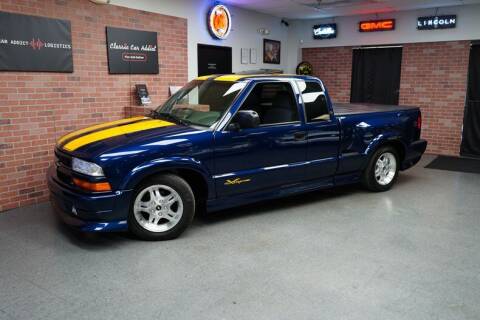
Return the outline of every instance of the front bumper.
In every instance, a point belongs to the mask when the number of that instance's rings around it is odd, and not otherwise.
[[[427,146],[427,141],[423,139],[420,139],[410,144],[411,145],[407,148],[404,160],[402,163],[401,170],[405,170],[413,166],[417,163],[418,163],[425,151]]]
[[[106,193],[83,193],[67,185],[58,179],[55,164],[49,168],[47,175],[48,186],[50,191],[50,198],[53,207],[63,222],[82,231],[117,231],[128,230],[127,221],[128,211],[130,206],[131,190],[110,192]]]

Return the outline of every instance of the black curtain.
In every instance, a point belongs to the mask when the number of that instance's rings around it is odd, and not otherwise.
[[[353,61],[351,91],[351,103],[360,102],[397,105],[399,98],[400,74],[401,71],[402,47],[396,48],[355,49],[353,52]]]
[[[480,44],[471,45],[470,55],[468,77],[468,81],[467,96],[464,115],[463,130],[461,149],[461,155],[480,157]]]

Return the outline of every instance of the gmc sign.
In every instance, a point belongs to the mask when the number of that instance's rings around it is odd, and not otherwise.
[[[359,22],[359,31],[361,32],[365,32],[386,31],[390,31],[395,29],[395,19],[385,19],[381,20],[363,21]]]

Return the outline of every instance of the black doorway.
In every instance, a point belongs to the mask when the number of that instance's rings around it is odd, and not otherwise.
[[[386,104],[397,105],[399,98],[400,78],[402,54],[402,47],[386,47],[384,48],[362,48],[353,50],[353,59],[351,89],[351,102]]]
[[[480,43],[472,43],[470,51],[468,78],[468,83],[463,125],[462,140],[460,154],[466,156],[480,157]]]
[[[208,75],[213,74],[232,74],[232,47],[215,46],[211,45],[198,44],[197,48],[198,52],[198,76]]]

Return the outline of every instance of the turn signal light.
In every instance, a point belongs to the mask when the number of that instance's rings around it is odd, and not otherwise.
[[[83,189],[89,191],[100,192],[111,191],[111,187],[109,183],[107,182],[102,182],[94,183],[80,179],[76,178],[73,178],[73,180],[74,184]]]

